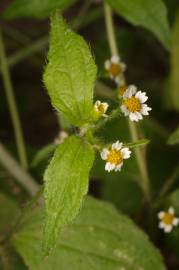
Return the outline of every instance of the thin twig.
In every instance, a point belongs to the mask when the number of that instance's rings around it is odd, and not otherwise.
[[[15,134],[17,148],[20,161],[21,164],[24,169],[27,169],[28,164],[27,161],[26,151],[24,141],[22,130],[22,128],[20,122],[18,111],[16,104],[13,88],[11,80],[6,57],[3,39],[3,37],[0,28],[0,58],[2,75],[3,81],[8,103],[13,126]]]
[[[16,179],[18,183],[22,185],[30,195],[35,195],[39,188],[38,189],[38,185],[35,181],[26,171],[22,169],[15,159],[12,158],[12,157],[1,143],[0,144],[0,162],[7,171]]]

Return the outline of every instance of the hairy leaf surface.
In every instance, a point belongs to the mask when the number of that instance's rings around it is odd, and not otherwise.
[[[67,138],[64,143],[58,146],[52,159],[45,173],[44,180],[45,178],[45,191],[46,213],[46,220],[44,240],[44,247],[46,254],[54,246],[60,230],[66,225],[72,221],[77,214],[81,206],[84,195],[88,192],[88,184],[89,172],[92,166],[94,158],[94,152],[90,145],[75,136],[70,136],[72,137]]]
[[[42,209],[35,209],[34,213],[30,213],[30,219],[27,213],[22,222],[21,227],[14,237],[14,244],[18,251],[22,256],[29,267],[33,270],[67,270],[89,270],[93,269],[98,270],[111,270],[124,269],[137,270],[141,269],[146,270],[162,270],[166,269],[163,263],[161,256],[158,251],[149,241],[145,234],[128,218],[120,213],[111,205],[89,197],[85,202],[84,206],[78,217],[73,224],[66,228],[58,239],[58,244],[49,257],[42,260],[40,252],[41,232],[41,225],[43,216]]]
[[[91,112],[93,104],[93,89],[96,76],[96,66],[90,51],[84,39],[69,29],[69,28],[62,18],[57,13],[51,17],[50,49],[48,56],[48,63],[45,70],[44,77],[44,82],[47,89],[53,105],[71,124],[79,126],[89,121],[91,117]]]

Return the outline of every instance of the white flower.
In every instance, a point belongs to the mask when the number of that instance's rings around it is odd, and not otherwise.
[[[106,60],[104,66],[105,64],[105,68],[108,72],[111,79],[115,80],[116,83],[120,83],[122,73],[125,71],[126,67],[126,65],[122,62],[120,61],[120,57],[116,55],[113,55],[110,60]]]
[[[172,231],[173,227],[178,225],[179,223],[179,217],[178,219],[175,215],[175,212],[173,207],[170,207],[167,212],[163,211],[161,211],[158,213],[158,217],[160,221],[159,224],[159,228],[164,230],[165,233],[168,233]]]
[[[131,153],[131,152],[128,147],[123,147],[123,143],[116,141],[117,142],[113,143],[110,149],[104,148],[101,152],[101,158],[104,160],[106,160],[105,170],[109,172],[113,170],[118,171],[120,171],[123,164],[123,159],[127,159],[130,157]]]
[[[55,144],[59,144],[63,143],[65,139],[69,136],[67,132],[63,130],[62,130],[57,134],[59,135],[55,138],[54,142]]]
[[[109,106],[108,103],[99,101],[100,100],[97,100],[94,105],[94,109],[96,113],[100,116],[107,117],[107,115],[105,114]]]
[[[149,111],[153,110],[145,104],[148,98],[145,92],[137,91],[137,87],[134,85],[130,85],[124,93],[123,95],[123,99],[121,107],[121,109],[125,116],[129,116],[130,120],[132,121],[136,121],[136,122],[143,119],[143,115],[149,115]]]

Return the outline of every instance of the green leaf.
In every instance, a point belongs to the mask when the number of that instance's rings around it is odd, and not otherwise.
[[[161,0],[124,0],[106,0],[117,13],[122,16],[131,23],[137,26],[142,26],[146,28],[152,32],[163,44],[168,50],[170,47],[170,35],[169,26],[167,18],[167,12],[166,8],[164,4]]]
[[[171,145],[174,145],[179,143],[179,126],[169,137],[167,143]]]
[[[14,19],[20,17],[29,17],[44,18],[49,16],[52,11],[58,8],[63,10],[67,8],[71,5],[74,4],[76,0],[46,0],[40,1],[34,0],[28,1],[30,0],[14,0],[7,8],[3,13],[3,17],[6,19]]]
[[[45,173],[44,180],[45,178],[45,190],[46,212],[46,222],[45,226],[44,247],[45,253],[47,253],[52,249],[55,244],[57,238],[62,228],[73,220],[78,213],[82,203],[84,195],[86,195],[88,188],[88,184],[89,172],[92,166],[94,158],[94,152],[91,146],[85,142],[74,136],[70,136],[72,137],[67,138],[64,143],[58,146],[56,150],[53,158]]]
[[[161,256],[158,251],[149,241],[147,236],[128,218],[120,213],[111,205],[89,197],[85,202],[83,208],[75,222],[64,230],[58,240],[57,246],[49,256],[42,261],[40,242],[41,243],[42,232],[41,228],[43,220],[43,213],[42,209],[36,209],[26,214],[19,229],[15,234],[13,238],[13,242],[18,252],[21,254],[29,268],[33,270],[58,270],[89,270],[93,269],[98,270],[118,270],[116,269],[136,270],[140,269],[147,270],[155,269],[156,270],[162,270],[166,269]]]
[[[91,112],[93,104],[93,87],[96,76],[97,69],[90,51],[86,43],[83,38],[71,31],[61,16],[60,18],[57,13],[51,17],[51,23],[50,48],[48,56],[48,63],[45,70],[44,77],[44,82],[47,89],[53,105],[58,111],[62,113],[65,118],[71,123],[78,126],[83,124],[89,121],[91,117]]]

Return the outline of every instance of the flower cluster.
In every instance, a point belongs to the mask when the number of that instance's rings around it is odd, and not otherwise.
[[[146,95],[146,93],[141,91],[137,91],[137,87],[135,85],[131,85],[127,86],[124,79],[124,72],[126,69],[126,65],[122,62],[120,60],[119,56],[115,55],[113,55],[110,60],[106,60],[105,63],[105,68],[107,71],[109,75],[109,77],[117,83],[117,94],[121,101],[121,105],[120,107],[125,116],[128,116],[131,121],[135,121],[138,122],[138,121],[143,119],[143,116],[149,115],[149,110],[150,112],[151,108],[147,106],[146,102],[148,98]]]
[[[173,207],[171,207],[167,210],[169,211],[161,211],[158,213],[158,217],[160,221],[159,224],[159,228],[164,230],[165,233],[168,233],[172,231],[173,227],[178,225],[179,223],[179,217],[178,219],[175,215],[175,212]]]
[[[104,65],[109,77],[116,82],[117,86],[117,94],[119,98],[120,102],[120,109],[125,116],[129,117],[130,120],[138,122],[138,121],[143,119],[143,116],[148,116],[151,109],[146,103],[148,98],[145,92],[139,91],[135,85],[126,85],[125,81],[124,72],[126,69],[125,63],[121,62],[119,55],[113,55],[110,60],[106,60]],[[109,172],[113,170],[116,171],[120,171],[123,164],[123,160],[130,158],[131,152],[127,147],[123,147],[123,144],[118,141],[114,143],[108,148],[103,148],[101,152],[101,158],[106,161],[105,169]],[[107,117],[106,113],[109,107],[108,103],[97,100],[94,105],[93,111],[94,121],[96,121],[101,117]]]

